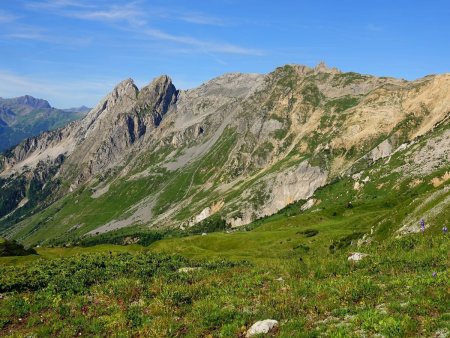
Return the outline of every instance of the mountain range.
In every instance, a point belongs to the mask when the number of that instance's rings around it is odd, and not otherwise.
[[[450,74],[431,75],[414,81],[344,72],[321,63],[314,68],[300,65],[285,65],[268,74],[228,73],[191,90],[178,90],[168,76],[160,76],[140,90],[131,79],[121,82],[83,118],[64,127],[29,138],[0,157],[0,235],[31,245],[70,244],[85,238],[125,230],[131,234],[152,229],[176,229],[184,231],[208,221],[224,222],[236,230],[292,206],[303,213],[324,210],[337,200],[345,213],[359,202],[370,203],[380,195],[389,192],[388,206],[409,205],[409,214],[394,214],[376,226],[387,227],[396,235],[419,231],[416,225],[420,218],[426,217],[428,224],[439,224],[449,219],[450,179]],[[20,104],[31,105],[38,111],[51,109],[47,102],[25,97]],[[9,120],[5,109],[1,121]],[[324,190],[333,199],[325,200]]]
[[[0,98],[0,151],[6,150],[18,144],[27,138],[37,136],[44,131],[53,130],[64,126],[72,121],[82,118],[90,109],[84,106],[78,108],[62,109],[53,108],[47,100],[38,99],[28,95],[9,99]]]

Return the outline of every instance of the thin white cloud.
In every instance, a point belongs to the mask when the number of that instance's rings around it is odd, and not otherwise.
[[[70,48],[77,48],[88,45],[93,42],[93,38],[89,36],[85,36],[81,37],[75,36],[70,37],[57,35],[50,32],[39,27],[32,26],[28,25],[17,25],[13,26],[9,26],[7,31],[0,33],[0,40],[25,40],[48,43],[57,46],[62,46]]]
[[[134,4],[129,4],[126,6],[113,6],[106,8],[98,9],[100,8],[86,10],[82,11],[75,11],[65,12],[64,15],[84,20],[101,21],[115,22],[116,21],[127,21],[131,22],[135,25],[142,25],[146,23],[143,19],[144,15],[143,11],[135,6]]]
[[[55,15],[77,18],[77,19],[97,21],[111,21],[134,20],[140,18],[143,14],[142,9],[137,6],[135,1],[121,6],[111,4],[106,5],[88,3],[84,1],[74,0],[47,0],[43,2],[34,2],[26,6],[30,9],[39,10],[44,10]]]
[[[191,52],[244,55],[255,56],[263,55],[262,51],[229,43],[204,40],[190,36],[182,35],[175,35],[155,28],[147,24],[146,18],[151,16],[142,6],[140,2],[132,2],[120,7],[116,5],[97,6],[88,8],[82,7],[86,5],[84,1],[67,0],[47,0],[44,4],[53,10],[53,14],[63,16],[70,17],[82,20],[114,23],[125,22],[126,24],[116,28],[128,31],[136,36],[145,36],[157,40],[194,47]],[[160,12],[161,17],[171,16],[176,19],[197,24],[210,25],[225,25],[224,21],[218,18],[210,17],[200,13],[189,13],[177,16],[174,11],[168,11],[166,12]],[[39,8],[34,5],[33,8]]]
[[[231,26],[237,23],[228,19],[216,17],[211,15],[207,13],[187,11],[180,8],[165,8],[158,6],[152,6],[150,7],[146,7],[147,11],[146,16],[152,21],[164,20],[169,21],[179,21],[191,24],[200,25],[220,26],[222,27],[227,26]]]
[[[9,23],[17,20],[19,17],[10,13],[3,11],[0,10],[0,23]]]
[[[30,40],[48,42],[52,40],[51,36],[46,34],[46,33],[42,28],[26,25],[14,25],[9,27],[9,32],[6,32],[0,35],[1,38],[7,39]]]
[[[210,52],[230,54],[251,55],[258,56],[263,55],[261,51],[254,49],[250,49],[231,44],[214,42],[201,40],[188,36],[180,36],[174,35],[155,29],[149,29],[151,28],[143,30],[143,33],[151,37],[156,39],[178,43],[196,47],[205,52]]]
[[[69,0],[44,0],[46,1],[35,2],[31,2],[26,4],[26,7],[33,9],[42,9],[51,10],[67,8],[91,8],[96,7],[91,4],[86,3],[85,1]]]
[[[187,13],[189,14],[185,14],[179,15],[180,16],[175,15],[176,18],[182,21],[190,23],[202,25],[221,26],[227,26],[229,23],[223,19],[199,13]]]

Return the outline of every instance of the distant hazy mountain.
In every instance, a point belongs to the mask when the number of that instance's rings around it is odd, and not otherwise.
[[[88,107],[87,107],[83,105],[79,107],[67,108],[69,109],[64,109],[62,110],[66,112],[70,112],[77,113],[75,112],[82,113],[86,113],[90,111],[92,109]]]
[[[64,126],[72,121],[82,118],[90,109],[84,106],[78,108],[62,109],[53,108],[46,100],[38,99],[27,95],[21,97],[6,99],[0,98],[0,151],[3,151],[13,146],[18,144],[26,138],[39,135],[41,132],[55,129]]]

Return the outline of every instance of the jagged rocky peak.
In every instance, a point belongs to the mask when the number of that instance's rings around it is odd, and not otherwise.
[[[83,131],[88,130],[92,126],[94,122],[107,116],[120,114],[123,111],[130,107],[137,98],[139,90],[134,83],[133,79],[129,78],[116,85],[112,91],[97,104],[86,116],[82,121]]]
[[[142,123],[147,126],[158,127],[164,116],[172,105],[177,101],[178,96],[178,92],[176,88],[173,84],[171,78],[166,75],[162,75],[154,79],[151,83],[140,90],[136,104],[134,108],[134,112],[145,119],[138,123]]]
[[[134,80],[130,78],[127,79],[122,81],[118,84],[115,87],[111,93],[111,96],[116,99],[123,96],[127,96],[135,99],[139,92],[139,90],[135,84],[134,85]]]
[[[300,76],[307,76],[320,73],[337,74],[341,74],[342,71],[335,67],[329,67],[322,61],[313,68],[306,65],[296,64],[287,64],[281,67],[276,68],[275,71],[269,74],[276,78],[281,77],[288,75],[296,74]]]
[[[314,69],[315,72],[318,73],[330,73],[334,74],[341,73],[341,72],[338,68],[334,67],[331,68],[327,66],[325,62],[323,61],[321,61]]]
[[[142,88],[139,94],[139,99],[148,102],[152,102],[156,106],[162,105],[167,109],[167,105],[175,99],[177,94],[177,90],[172,81],[170,77],[166,75],[163,75],[156,78],[148,85]]]
[[[143,88],[141,89],[148,88],[152,88],[156,91],[163,91],[166,89],[174,87],[172,80],[169,76],[165,75],[161,75],[153,79],[150,83],[150,84]]]
[[[202,84],[200,87],[186,91],[193,96],[206,96],[210,97],[212,96],[224,98],[235,98],[246,97],[263,84],[265,76],[264,74],[249,73],[249,74],[235,72],[231,73],[226,73],[207,82]]]

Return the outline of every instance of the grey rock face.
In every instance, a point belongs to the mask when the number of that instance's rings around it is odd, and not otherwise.
[[[327,182],[328,174],[319,167],[311,167],[306,160],[298,165],[298,166],[282,172],[274,174],[274,177],[268,177],[267,182],[267,193],[271,196],[260,212],[261,217],[273,214],[283,208],[287,205],[301,199],[309,199],[316,190]]]
[[[372,161],[376,161],[382,158],[384,158],[392,154],[393,149],[391,144],[389,140],[385,140],[372,150],[371,155],[371,157]]]

